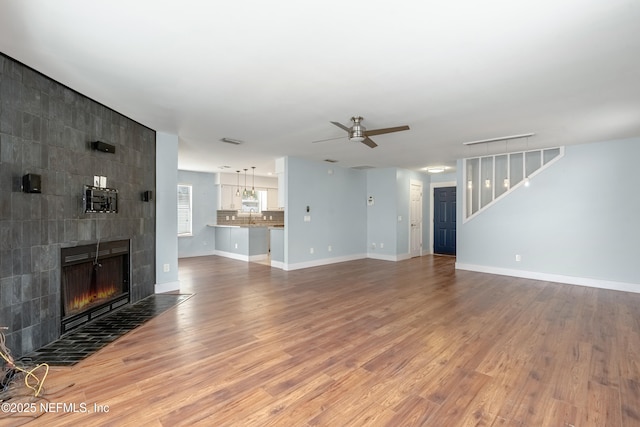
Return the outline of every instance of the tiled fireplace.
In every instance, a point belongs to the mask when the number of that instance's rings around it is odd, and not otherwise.
[[[62,334],[114,310],[119,307],[129,302],[129,288],[130,244],[129,240],[113,241],[61,249],[61,260],[62,264],[61,275],[61,330]]]
[[[154,293],[155,278],[156,206],[154,200],[145,201],[140,195],[156,189],[156,132],[0,53],[0,198],[0,326],[6,327],[6,345],[17,359],[56,340],[70,328],[128,301],[135,303]],[[84,282],[96,287],[115,278],[119,284],[115,289],[100,293],[90,287],[88,303],[66,303],[61,284],[63,273],[86,278]],[[106,177],[107,188],[118,190],[117,211],[96,212],[82,204],[88,187],[95,185],[95,176]],[[26,192],[22,184],[26,173],[41,176],[40,192]],[[94,148],[97,140],[112,145],[116,152],[107,152]],[[112,242],[127,242],[109,249],[109,255],[103,254]],[[127,256],[113,252],[118,247],[126,248]],[[94,266],[97,241],[99,245],[97,265]],[[74,267],[80,261],[88,263],[83,267]],[[87,245],[88,249],[75,249]]]

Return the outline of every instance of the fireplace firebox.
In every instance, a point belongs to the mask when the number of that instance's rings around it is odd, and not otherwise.
[[[61,249],[61,292],[62,318],[61,333],[65,333],[92,320],[102,316],[128,303],[129,297],[130,240],[120,240]]]

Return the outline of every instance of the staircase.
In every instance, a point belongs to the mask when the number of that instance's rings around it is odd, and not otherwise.
[[[499,154],[488,156],[463,159],[463,178],[466,188],[463,200],[464,222],[470,220],[519,187],[530,185],[528,180],[564,156],[564,146],[544,149]]]

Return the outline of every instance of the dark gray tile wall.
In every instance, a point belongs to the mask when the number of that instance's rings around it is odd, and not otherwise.
[[[0,53],[0,326],[6,326],[7,344],[15,356],[25,354],[58,338],[60,333],[60,248],[111,240],[131,239],[131,299],[137,301],[153,293],[155,281],[155,203],[141,201],[141,192],[155,189],[155,132],[15,61]],[[92,185],[94,175],[107,176],[107,186],[119,190],[119,212],[115,214],[87,214],[83,212],[82,196],[84,185]],[[28,173],[40,174],[42,178],[42,194],[28,194],[21,191],[22,176]],[[116,146],[116,154],[93,151],[90,142],[100,140]]]

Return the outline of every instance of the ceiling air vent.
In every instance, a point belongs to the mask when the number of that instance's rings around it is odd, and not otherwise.
[[[363,170],[376,168],[374,166],[370,166],[364,165],[362,166],[358,166],[352,167],[352,169]]]
[[[339,160],[331,159],[324,159],[325,162],[332,163],[337,163],[338,161]]]
[[[243,141],[231,138],[224,137],[219,140],[221,141],[229,144],[238,145],[242,144],[245,142]]]

